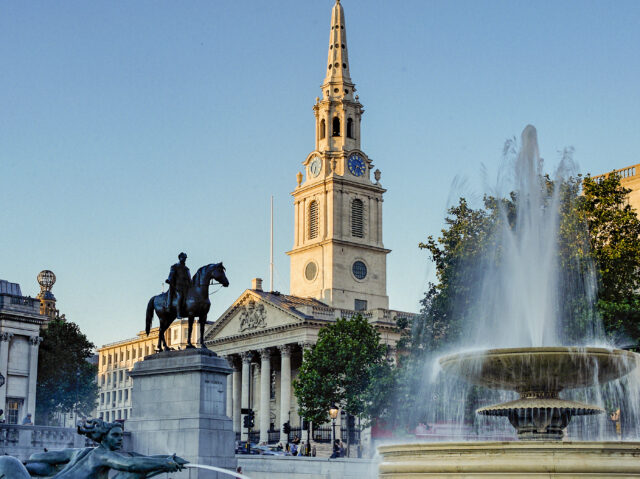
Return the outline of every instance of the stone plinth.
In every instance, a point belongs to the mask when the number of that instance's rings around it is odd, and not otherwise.
[[[474,479],[495,477],[514,478],[556,478],[569,479],[640,478],[640,442],[558,442],[519,441],[509,442],[424,443],[379,446],[378,450],[382,457],[379,469],[379,478],[396,479],[409,477],[413,479],[426,478],[461,478]]]
[[[203,349],[189,349],[180,351],[170,351],[149,356],[137,363],[129,374],[133,379],[132,401],[133,405],[132,416],[126,423],[126,429],[131,432],[131,450],[144,455],[165,454],[176,454],[194,464],[210,465],[235,470],[236,462],[234,453],[235,439],[231,419],[226,416],[226,376],[232,372],[227,362],[211,351]],[[200,469],[188,469],[179,474],[172,474],[172,478],[209,479],[229,477]]]

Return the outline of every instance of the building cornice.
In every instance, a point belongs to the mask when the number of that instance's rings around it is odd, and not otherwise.
[[[319,246],[330,244],[345,246],[351,246],[387,254],[391,252],[392,250],[376,246],[370,245],[354,242],[338,239],[329,238],[329,239],[324,240],[301,246],[286,252],[287,255],[292,255],[292,254],[311,249],[316,248]]]

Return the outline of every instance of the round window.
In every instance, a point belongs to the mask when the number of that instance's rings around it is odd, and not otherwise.
[[[357,261],[353,263],[352,270],[353,274],[357,279],[362,280],[366,277],[367,273],[367,268],[365,264],[361,261]]]
[[[305,268],[305,278],[310,281],[314,280],[316,276],[317,272],[317,267],[316,263],[312,261],[307,264]]]

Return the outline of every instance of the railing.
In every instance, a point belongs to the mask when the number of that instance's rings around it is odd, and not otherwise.
[[[269,429],[268,434],[268,441],[270,444],[279,442],[280,438],[280,430],[278,429]]]
[[[332,426],[321,426],[313,429],[313,441],[323,443],[330,443],[332,435]],[[346,427],[339,428],[341,427],[336,426],[336,436],[346,443],[348,438],[348,432]],[[360,435],[361,431],[355,427],[352,431],[354,440],[350,443],[355,444],[360,443]]]

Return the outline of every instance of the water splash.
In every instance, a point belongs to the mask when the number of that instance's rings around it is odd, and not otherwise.
[[[186,464],[185,467],[190,468],[197,468],[215,471],[240,479],[252,479],[248,476],[244,475],[240,473],[217,467],[213,466],[196,464]]]

